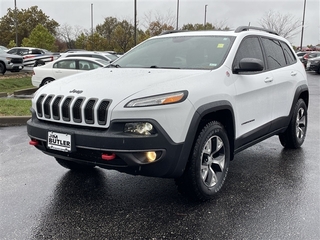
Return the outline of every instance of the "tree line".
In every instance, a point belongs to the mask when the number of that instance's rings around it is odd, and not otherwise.
[[[135,27],[129,20],[120,20],[114,17],[106,17],[103,23],[96,25],[94,29],[88,30],[78,26],[73,27],[67,24],[60,25],[58,22],[48,16],[40,9],[36,5],[26,9],[14,9],[8,8],[7,14],[0,18],[0,44],[9,48],[16,46],[37,47],[56,52],[62,52],[68,49],[80,49],[100,51],[106,51],[106,50],[124,53],[139,43],[150,37],[158,35],[167,30],[174,30],[174,24],[175,20],[173,16],[169,14],[164,17],[158,14],[154,16],[151,12],[145,15],[144,31],[138,26],[135,33]],[[223,22],[214,24],[210,23],[202,24],[185,24],[178,30],[208,30],[221,29],[226,30],[230,28]],[[283,21],[281,29],[275,29],[283,35],[292,35],[297,34],[298,22],[294,22],[291,17],[288,23]],[[278,20],[274,18],[274,14],[267,13],[265,18],[260,19],[262,25],[273,26],[273,22]]]

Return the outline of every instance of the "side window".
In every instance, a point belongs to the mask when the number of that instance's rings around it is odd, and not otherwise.
[[[28,55],[29,54],[29,50],[27,49],[19,49],[18,52],[18,54],[23,56],[24,55]]]
[[[246,58],[253,58],[260,59],[263,63],[264,61],[263,55],[259,39],[256,37],[247,37],[249,38],[245,38],[241,43],[236,55],[233,63],[233,67],[239,67],[239,63],[241,59]]]
[[[53,66],[53,68],[68,69],[76,69],[76,64],[75,60],[61,60],[63,61],[56,62]]]
[[[79,69],[84,70],[90,70],[91,69],[90,64],[90,62],[84,60],[80,60],[79,63]]]
[[[293,64],[297,62],[296,58],[289,46],[287,44],[283,42],[281,42],[281,45],[283,49],[287,62],[287,65],[289,65]]]
[[[264,46],[265,49],[268,66],[269,69],[271,70],[279,68],[287,66],[286,65],[286,60],[280,42],[277,40],[272,39],[262,38],[262,42]]]

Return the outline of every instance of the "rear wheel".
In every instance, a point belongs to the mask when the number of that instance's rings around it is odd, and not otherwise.
[[[92,170],[95,166],[94,165],[82,164],[75,162],[62,159],[58,158],[55,158],[58,163],[62,166],[68,169],[76,171],[88,171]]]
[[[281,144],[286,148],[290,148],[294,149],[298,148],[302,145],[304,141],[306,136],[307,126],[307,108],[305,103],[303,99],[299,99],[296,104],[294,110],[292,117],[292,118],[287,129],[284,133],[280,134],[279,137]]]
[[[51,82],[55,80],[52,78],[45,78],[40,85],[40,87],[50,83]]]
[[[230,159],[230,150],[228,136],[223,126],[218,122],[214,121],[207,124],[202,130],[198,136],[187,166],[183,176],[176,180],[177,185],[180,192],[194,199],[204,201],[212,198],[222,187],[226,178],[228,172]]]

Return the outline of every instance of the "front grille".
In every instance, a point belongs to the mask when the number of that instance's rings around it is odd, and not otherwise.
[[[83,97],[76,98],[72,96],[52,95],[46,95],[44,94],[39,96],[36,102],[36,107],[37,115],[39,119],[56,121],[84,125],[84,124],[91,125],[106,125],[107,121],[108,108],[109,108],[111,101],[106,99],[100,100],[96,98],[91,98],[87,99]]]
[[[12,63],[16,63],[19,64],[23,63],[23,58],[12,58],[11,61]]]

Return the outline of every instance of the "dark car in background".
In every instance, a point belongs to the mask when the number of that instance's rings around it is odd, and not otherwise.
[[[309,71],[314,71],[318,73],[319,75],[320,73],[320,56],[318,57],[312,58],[307,61],[306,70]]]
[[[58,58],[60,54],[56,54],[44,49],[39,48],[25,47],[16,47],[12,48],[7,51],[9,54],[13,54],[22,56],[24,60],[24,66],[30,66],[35,67],[33,66],[43,65],[48,62],[50,62]]]
[[[0,51],[0,74],[4,74],[6,71],[17,72],[23,69],[24,68],[23,61],[23,57],[11,54],[9,54],[3,50],[1,48]]]
[[[301,60],[301,62],[305,65],[303,66],[307,67],[307,64],[308,60],[316,57],[320,57],[320,51],[313,51],[306,53]]]

